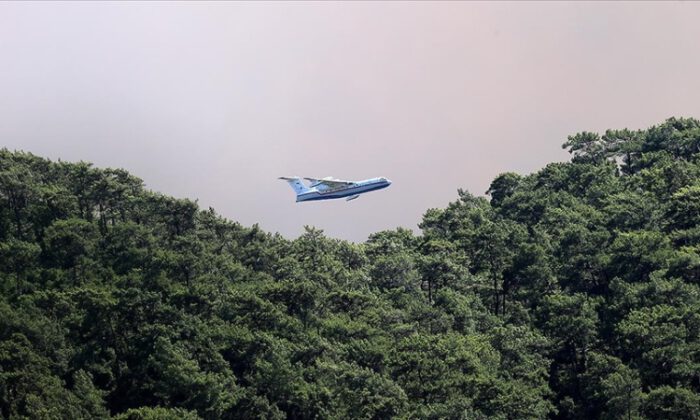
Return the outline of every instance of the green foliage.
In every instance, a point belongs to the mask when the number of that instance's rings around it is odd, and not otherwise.
[[[684,388],[674,388],[670,386],[662,386],[662,387],[651,390],[644,400],[643,411],[646,417],[652,419],[659,418],[679,420],[681,419],[696,420],[700,418],[700,397],[698,393]]]
[[[142,407],[144,408],[130,409],[125,412],[114,417],[115,420],[169,420],[175,418],[185,420],[197,420],[201,418],[194,412],[178,408],[148,407]]]
[[[503,173],[489,186],[490,201],[462,190],[445,209],[429,209],[420,221],[421,235],[403,228],[375,233],[362,245],[330,238],[312,226],[294,240],[228,221],[188,200],[172,198],[145,190],[142,181],[119,169],[97,169],[86,163],[56,163],[23,152],[0,152],[0,418],[236,419],[445,418],[543,419],[698,419],[700,410],[700,121],[673,118],[647,130],[607,130],[603,135],[585,132],[570,136],[564,145],[573,155],[572,162],[554,163],[531,175]]]

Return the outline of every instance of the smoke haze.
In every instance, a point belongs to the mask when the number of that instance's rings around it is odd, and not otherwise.
[[[227,218],[296,238],[305,224],[318,226],[330,236],[362,242],[372,232],[401,226],[415,229],[427,208],[442,207],[456,198],[458,187],[482,196],[495,176],[504,171],[527,173],[569,156],[560,147],[568,135],[581,131],[602,131],[608,128],[646,128],[671,116],[700,116],[700,3],[285,3],[0,3],[0,145],[55,159],[89,161],[100,167],[121,167],[144,179],[148,188],[176,197],[197,199],[203,208],[211,206]],[[276,177],[286,175],[356,179],[384,176],[394,181],[391,187],[350,201],[295,203],[293,191]]]

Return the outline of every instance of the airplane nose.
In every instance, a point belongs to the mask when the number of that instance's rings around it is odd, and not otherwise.
[[[392,181],[388,179],[386,179],[387,184],[390,185],[392,184]]]

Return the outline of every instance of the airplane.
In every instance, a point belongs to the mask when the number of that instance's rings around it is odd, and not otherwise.
[[[347,197],[346,201],[354,200],[364,193],[385,188],[391,184],[391,181],[383,177],[375,178],[359,181],[348,181],[335,179],[328,177],[322,179],[308,178],[303,178],[311,183],[307,187],[300,177],[279,177],[279,179],[286,180],[296,193],[296,202],[311,201],[343,198]]]

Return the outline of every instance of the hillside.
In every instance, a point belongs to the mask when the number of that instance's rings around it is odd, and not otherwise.
[[[86,163],[52,162],[28,153],[0,150],[0,415],[4,418],[230,418],[293,419],[328,418],[661,419],[700,419],[700,121],[673,118],[646,130],[609,130],[603,135],[579,132],[563,144],[573,155],[570,163],[554,163],[531,175],[504,173],[492,181],[487,199],[462,191],[447,208],[426,210],[418,237],[406,229],[378,232],[361,245],[332,239],[311,226],[295,241],[231,222],[189,200],[175,199],[145,190],[142,181],[123,170],[97,169]]]

